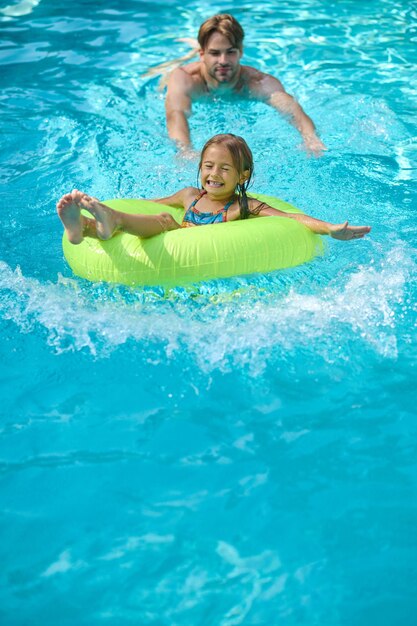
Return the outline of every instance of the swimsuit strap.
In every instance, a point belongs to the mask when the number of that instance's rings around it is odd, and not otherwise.
[[[197,209],[196,206],[197,202],[201,199],[201,197],[207,193],[206,189],[202,191],[195,199],[190,205],[188,210],[190,210],[198,214],[202,214],[202,212]],[[223,207],[217,211],[212,213],[214,214],[212,215],[216,215],[223,212],[226,212],[234,202],[234,197],[232,197],[232,199]]]
[[[189,207],[188,210],[192,210],[195,206],[197,202],[201,199],[201,197],[207,193],[206,190],[203,189],[199,194],[192,202]]]
[[[227,211],[233,203],[234,202],[234,198],[232,198],[224,207],[222,210],[225,211]]]

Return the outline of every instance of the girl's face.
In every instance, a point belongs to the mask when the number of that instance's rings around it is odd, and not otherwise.
[[[228,149],[220,144],[211,144],[205,151],[202,158],[201,171],[201,182],[202,186],[207,192],[211,196],[216,199],[230,198],[234,194],[237,184],[242,183],[247,179],[249,172],[241,174],[237,171],[230,153]]]

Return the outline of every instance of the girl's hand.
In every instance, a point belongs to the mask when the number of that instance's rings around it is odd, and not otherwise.
[[[371,227],[367,226],[349,226],[348,221],[344,222],[346,223],[340,224],[334,224],[330,225],[329,230],[329,235],[333,238],[340,240],[348,240],[362,238],[371,231]]]

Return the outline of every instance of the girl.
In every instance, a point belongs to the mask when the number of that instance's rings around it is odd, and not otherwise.
[[[347,221],[341,224],[334,224],[316,219],[304,214],[285,213],[246,195],[247,190],[253,171],[252,153],[243,138],[230,134],[222,134],[212,137],[203,147],[199,167],[202,189],[187,187],[168,197],[152,200],[158,203],[187,209],[180,225],[168,212],[157,215],[133,215],[115,211],[98,200],[77,190],[63,196],[57,204],[58,214],[64,225],[69,242],[77,245],[87,236],[107,240],[120,231],[143,237],[149,237],[174,229],[266,216],[273,216],[291,218],[303,224],[314,232],[342,240],[347,240],[361,238],[371,230],[369,226],[350,226]],[[81,215],[81,208],[86,209],[95,219]]]

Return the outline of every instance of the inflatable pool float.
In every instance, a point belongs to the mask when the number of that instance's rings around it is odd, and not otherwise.
[[[63,249],[66,260],[75,274],[90,281],[103,281],[131,286],[178,286],[211,279],[266,272],[296,266],[309,261],[323,250],[323,245],[320,237],[295,220],[272,216],[170,231],[150,238],[144,239],[128,234],[117,234],[106,242],[86,237],[80,245],[72,245],[64,234]],[[129,213],[157,214],[161,212],[169,212],[180,223],[185,210],[139,199],[112,199],[103,202],[114,209]],[[255,197],[282,211],[303,213],[290,204],[271,196],[250,194]]]

